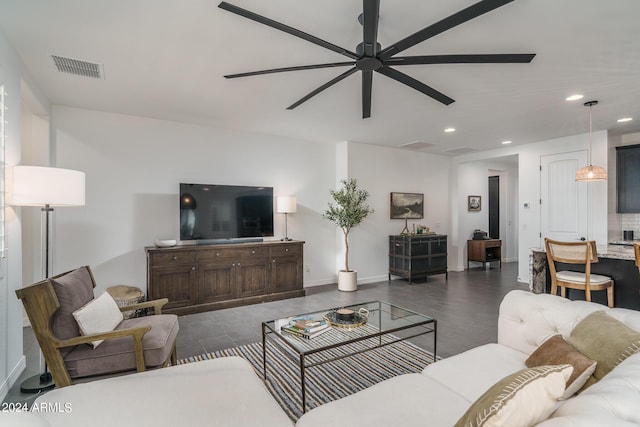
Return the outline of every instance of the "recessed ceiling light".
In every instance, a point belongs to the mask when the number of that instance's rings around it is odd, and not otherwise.
[[[628,122],[633,120],[633,118],[629,117],[625,117],[627,118],[622,118],[617,120],[617,122],[621,123]]]
[[[566,98],[567,101],[575,101],[583,98],[585,96],[581,94],[575,94]]]
[[[501,143],[507,145],[505,144],[510,144],[513,142],[510,140],[504,140],[506,141],[502,141]]]
[[[450,133],[455,131],[456,129],[452,127],[448,127],[450,128],[447,128],[443,131],[449,133]]]

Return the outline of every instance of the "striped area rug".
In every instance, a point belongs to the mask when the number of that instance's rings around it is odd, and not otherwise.
[[[306,390],[307,410],[354,393],[389,378],[402,374],[419,372],[428,364],[433,362],[432,354],[406,341],[397,343],[342,359],[306,369]],[[287,350],[269,339],[267,343],[267,388],[292,420],[296,421],[302,415],[301,402],[299,359]],[[248,360],[259,376],[263,379],[263,358],[262,343],[251,344],[214,352],[179,360],[179,364],[230,356],[239,356]],[[365,344],[355,343],[345,351],[355,351],[365,348]],[[307,363],[321,360],[308,358]],[[395,339],[392,335],[385,340]]]

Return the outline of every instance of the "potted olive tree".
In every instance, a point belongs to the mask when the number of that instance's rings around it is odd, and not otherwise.
[[[331,190],[330,194],[333,199],[333,203],[329,203],[329,208],[325,211],[324,216],[336,224],[342,231],[344,236],[345,250],[345,258],[344,269],[338,272],[338,289],[342,291],[353,291],[357,290],[357,272],[349,268],[349,234],[352,228],[361,223],[369,214],[374,212],[366,202],[369,196],[367,191],[358,188],[356,179],[352,178],[348,180],[341,180],[342,187],[338,190]]]

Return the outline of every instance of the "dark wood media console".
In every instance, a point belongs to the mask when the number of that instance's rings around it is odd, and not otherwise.
[[[272,242],[178,246],[168,248],[146,247],[147,265],[147,299],[168,298],[169,302],[163,310],[169,313],[186,314],[303,296],[305,292],[303,288],[303,241],[274,241]]]

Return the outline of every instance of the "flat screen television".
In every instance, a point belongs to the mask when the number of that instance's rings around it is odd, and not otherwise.
[[[210,242],[214,243],[219,240],[240,239],[259,240],[264,237],[274,236],[273,217],[273,188],[256,186],[216,185],[202,184],[180,183],[180,241],[195,240],[199,243]]]

